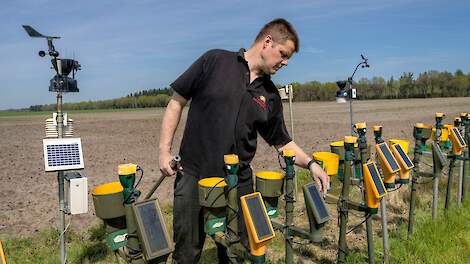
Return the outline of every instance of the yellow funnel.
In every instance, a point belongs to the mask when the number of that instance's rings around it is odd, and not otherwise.
[[[339,159],[339,155],[336,154],[331,152],[315,152],[311,155],[315,160],[320,162],[323,164],[324,168],[329,176],[337,175],[338,173]]]
[[[390,139],[388,143],[390,149],[393,144],[401,144],[399,145],[401,146],[407,155],[409,152],[409,141],[407,140],[394,139]]]

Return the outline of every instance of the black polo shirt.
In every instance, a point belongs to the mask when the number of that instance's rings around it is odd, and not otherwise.
[[[255,154],[257,146],[257,134],[258,132],[269,145],[284,145],[291,141],[284,122],[281,98],[269,75],[262,76],[250,83],[248,64],[244,58],[244,50],[242,49],[238,52],[232,52],[224,50],[210,50],[197,59],[181,76],[171,84],[172,89],[188,100],[191,100],[185,129],[180,150],[183,168],[192,174],[197,175],[201,178],[214,177],[221,177],[225,176],[223,155],[234,153],[238,155],[240,160],[240,177],[242,181],[251,178],[252,172],[249,165]]]

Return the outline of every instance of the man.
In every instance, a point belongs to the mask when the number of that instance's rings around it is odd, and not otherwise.
[[[198,202],[198,179],[210,177],[224,177],[223,155],[233,153],[239,156],[240,164],[238,184],[238,192],[239,196],[253,192],[252,170],[249,164],[255,155],[257,144],[257,133],[261,135],[266,142],[278,150],[291,149],[296,152],[296,165],[309,169],[312,176],[321,186],[321,190],[326,191],[329,184],[328,176],[289,136],[283,119],[282,102],[277,89],[269,77],[288,64],[289,59],[299,48],[299,40],[296,32],[290,23],[283,19],[276,19],[263,26],[250,49],[246,51],[242,49],[238,52],[231,52],[223,50],[210,50],[197,59],[171,86],[174,91],[163,118],[160,135],[159,150],[159,165],[163,175],[172,176],[177,173],[170,167],[172,141],[184,106],[191,100],[185,129],[179,153],[182,159],[181,163],[185,175],[177,174],[174,190],[174,239],[176,244],[172,259],[177,263],[198,263],[205,238],[203,227],[202,211]],[[217,244],[219,263],[227,263],[227,258],[222,247]],[[246,231],[241,216],[239,218],[241,237],[246,239]]]

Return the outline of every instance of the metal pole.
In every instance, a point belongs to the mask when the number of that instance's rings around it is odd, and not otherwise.
[[[353,98],[349,97],[349,107],[350,123],[351,135],[354,135],[353,118],[352,101],[352,99]],[[350,92],[352,91],[350,88]]]
[[[438,204],[438,194],[440,175],[442,170],[441,166],[436,166],[436,161],[434,161],[433,168],[433,190],[432,211],[432,218],[433,220],[437,218]],[[440,141],[442,130],[441,132],[442,126],[442,122],[443,114],[442,116],[438,116],[437,112],[436,115],[436,124],[435,137],[435,141],[438,147],[440,148]]]
[[[295,141],[294,128],[293,109],[293,89],[292,84],[288,84],[287,86],[286,84],[286,90],[288,95],[289,101],[289,107],[290,117],[291,129],[292,141]],[[296,177],[294,180],[294,198],[297,199],[298,181],[298,180]]]
[[[457,206],[460,207],[461,207],[462,199],[462,190],[463,184],[464,166],[464,161],[462,158],[459,162],[459,170],[457,188]],[[463,155],[462,156],[463,158]]]
[[[289,85],[287,85],[288,92],[289,104],[290,120],[291,126],[291,130],[292,140],[295,141],[294,131],[294,127],[293,110],[292,104],[293,102],[293,88],[291,84]]]
[[[425,142],[422,141],[423,128],[415,124],[414,131],[415,144],[414,153],[413,163],[414,165],[413,172],[411,180],[412,181],[411,186],[410,208],[409,212],[408,231],[408,237],[412,236],[413,231],[414,219],[414,213],[416,202],[416,195],[418,180],[420,176],[420,161],[422,153],[421,147]]]
[[[225,181],[228,187],[226,194],[227,208],[226,206],[227,218],[227,226],[226,235],[228,243],[227,251],[227,255],[230,263],[238,263],[237,259],[237,255],[235,253],[235,244],[239,242],[238,227],[238,213],[239,209],[238,196],[238,175],[239,161],[237,156],[233,155],[224,155],[224,160],[227,176],[226,174]]]
[[[385,198],[387,197],[383,197],[380,201],[380,209],[381,219],[382,231],[383,253],[383,261],[384,263],[388,263],[389,259],[389,254],[390,250],[388,236],[388,222],[386,212],[387,212],[386,207],[386,202]],[[374,135],[375,143],[378,144],[385,142],[382,138],[382,127],[380,126],[374,126]]]
[[[455,163],[456,157],[455,155],[452,155],[451,160],[449,166],[448,175],[448,179],[446,193],[445,205],[445,209],[446,213],[449,207],[451,196],[450,198],[451,193],[452,181],[453,168]]]
[[[466,188],[466,183],[468,176],[468,166],[470,155],[470,146],[467,146],[467,147],[464,151],[464,156],[463,154],[464,159],[462,183],[462,194],[461,201],[463,202],[465,198]],[[470,114],[467,114],[467,116],[465,119],[465,139],[468,145],[470,144]]]
[[[294,168],[295,156],[284,156],[285,161],[286,165],[286,172],[285,176],[286,182],[286,186],[285,203],[286,201],[285,210],[286,215],[285,224],[285,229],[284,233],[285,241],[285,253],[286,251],[285,259],[285,263],[289,264],[293,264],[293,235],[290,230],[293,225],[294,201],[294,184],[295,172]]]
[[[366,216],[366,232],[367,236],[368,254],[368,263],[375,263],[374,244],[373,237],[372,220],[366,211],[365,218]],[[364,125],[360,127],[356,123],[356,127],[359,137],[359,141],[358,146],[360,150],[361,165],[367,164],[367,149],[366,128],[365,123],[362,124]],[[367,195],[365,189],[365,179],[363,171],[363,193],[364,205],[367,200]],[[386,228],[386,224],[385,222],[385,230]],[[362,170],[362,165],[361,168]]]
[[[344,173],[344,177],[341,195],[338,201],[339,224],[340,226],[338,248],[338,255],[337,262],[341,264],[345,263],[345,258],[347,249],[346,236],[346,231],[348,220],[348,205],[350,185],[351,175],[354,168],[354,146],[355,142],[350,143],[345,139],[344,144],[345,150]]]
[[[61,264],[66,264],[66,258],[65,235],[65,209],[64,186],[64,172],[59,170],[57,180],[58,178],[59,206],[59,217],[60,221],[59,225],[60,237],[60,248],[61,252],[60,255]],[[59,91],[57,94],[57,118],[58,138],[63,138],[63,124],[62,101],[62,95]]]

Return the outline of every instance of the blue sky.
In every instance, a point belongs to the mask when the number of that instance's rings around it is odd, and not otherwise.
[[[420,73],[427,70],[452,71],[460,68],[466,73],[470,71],[470,15],[470,1],[391,0],[347,1],[318,0],[286,1],[152,1],[148,0],[108,1],[95,1],[1,0],[0,5],[0,109],[28,107],[34,104],[55,103],[54,94],[48,92],[49,79],[53,76],[48,57],[42,59],[36,54],[40,50],[47,50],[46,40],[29,38],[22,28],[23,23],[31,25],[44,34],[62,36],[54,44],[61,53],[61,57],[74,57],[82,64],[82,70],[78,74],[80,93],[65,95],[64,102],[115,98],[140,90],[167,86],[201,54],[211,48],[237,50],[241,47],[249,47],[261,27],[270,20],[282,16],[295,26],[300,36],[300,52],[291,59],[287,68],[283,69],[273,78],[276,83],[303,82],[314,80],[324,81],[334,81],[348,77],[363,53],[368,57],[372,68],[359,71],[355,78],[382,76],[387,78],[400,76],[404,72]]]

